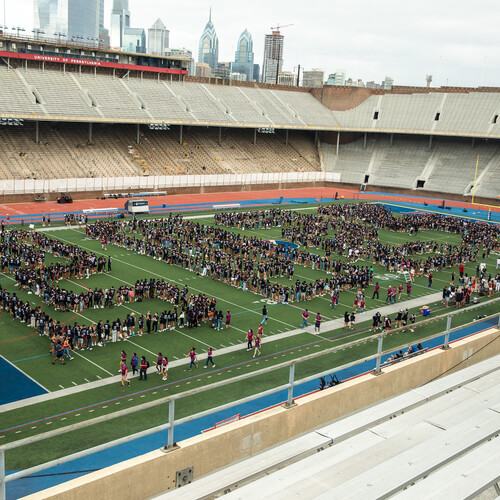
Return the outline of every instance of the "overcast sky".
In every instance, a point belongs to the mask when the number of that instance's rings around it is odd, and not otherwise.
[[[197,43],[207,21],[211,4],[212,18],[219,40],[219,61],[233,60],[238,35],[247,27],[254,39],[255,62],[262,65],[264,36],[276,23],[293,25],[282,30],[285,40],[283,59],[285,70],[295,71],[299,63],[304,69],[319,68],[325,70],[325,77],[339,69],[345,69],[348,77],[356,79],[382,81],[386,75],[394,78],[395,84],[424,86],[427,73],[433,75],[433,86],[447,85],[462,86],[500,86],[500,44],[499,40],[500,0],[422,0],[415,2],[400,0],[317,0],[311,3],[303,0],[249,0],[245,1],[225,0],[129,0],[132,26],[148,28],[159,16],[170,31],[170,47],[175,48],[185,47],[197,54]],[[6,2],[6,19],[9,26],[21,26],[31,31],[33,25],[33,0],[1,0]],[[112,1],[106,0],[105,22],[108,28]]]

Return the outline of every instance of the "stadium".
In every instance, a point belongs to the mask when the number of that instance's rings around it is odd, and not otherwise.
[[[102,51],[91,53],[54,42],[43,46],[0,35],[0,221],[1,225],[0,404],[0,498],[176,497],[189,498],[287,498],[293,495],[308,498],[428,498],[432,497],[473,498],[499,494],[500,374],[499,298],[500,288],[500,89],[394,87],[390,90],[327,86],[317,89],[188,76],[186,60]]]

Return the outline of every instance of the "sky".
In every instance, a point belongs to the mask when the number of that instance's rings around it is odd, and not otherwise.
[[[299,65],[304,69],[319,68],[325,70],[325,77],[339,69],[344,69],[348,78],[380,82],[387,76],[393,77],[395,85],[411,85],[424,86],[426,75],[433,75],[432,86],[500,86],[500,43],[498,24],[500,17],[500,0],[421,0],[417,2],[402,0],[317,0],[312,3],[302,0],[208,0],[129,0],[132,27],[150,27],[159,16],[170,31],[170,47],[191,49],[196,58],[198,41],[208,19],[210,5],[212,9],[212,18],[219,40],[219,61],[233,61],[237,38],[246,27],[253,36],[255,62],[262,65],[265,33],[270,33],[271,26],[292,24],[281,31],[285,38],[283,69],[296,72]],[[20,26],[31,32],[33,25],[33,0],[0,0],[5,3],[6,20],[9,27]],[[108,28],[113,0],[105,0],[105,23]],[[3,10],[0,16],[4,25]]]

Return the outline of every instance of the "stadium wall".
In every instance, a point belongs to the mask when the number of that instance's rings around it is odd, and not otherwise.
[[[195,479],[233,463],[256,454],[356,411],[420,386],[434,379],[470,366],[500,353],[500,329],[493,328],[456,342],[448,350],[436,349],[420,356],[386,368],[380,376],[368,374],[346,382],[338,386],[297,399],[293,408],[275,407],[182,442],[168,453],[158,450],[29,496],[24,499],[52,498],[63,500],[85,500],[96,497],[104,500],[118,498],[150,498],[175,487],[177,471],[192,467]]]
[[[486,93],[491,92],[496,93],[500,92],[500,88],[496,87],[479,87],[475,88],[467,87],[436,87],[434,88],[406,86],[393,86],[392,89],[375,89],[362,87],[340,86],[330,86],[326,85],[321,88],[308,89],[315,98],[328,108],[335,111],[344,111],[352,109],[356,107],[373,95],[398,94],[414,94],[437,93],[472,93],[479,92]]]

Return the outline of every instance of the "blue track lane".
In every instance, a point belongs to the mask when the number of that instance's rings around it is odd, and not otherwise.
[[[54,467],[34,476],[7,483],[7,498],[12,500],[30,494],[34,493],[81,476],[90,471],[110,466],[120,462],[160,448],[167,443],[167,432],[163,431],[89,456],[60,466]],[[286,390],[279,393],[258,399],[249,403],[235,407],[189,423],[181,425],[175,428],[175,441],[181,441],[199,434],[204,430],[211,428],[217,423],[239,413],[242,417],[281,403],[286,400]],[[461,339],[497,325],[497,320],[493,319],[488,321],[484,321],[452,333],[450,337],[450,341]],[[348,369],[335,373],[339,380],[344,381],[372,370],[375,366],[375,361],[361,363]],[[319,386],[319,380],[314,381],[298,386],[294,390],[295,397],[310,393],[317,390]],[[444,344],[444,335],[423,343],[424,348],[431,349]],[[73,437],[62,435],[60,439],[73,439]],[[165,421],[169,420],[166,408],[165,413]],[[88,432],[96,432],[93,428]],[[79,440],[83,437],[80,433]],[[138,418],[135,414],[132,418]]]

